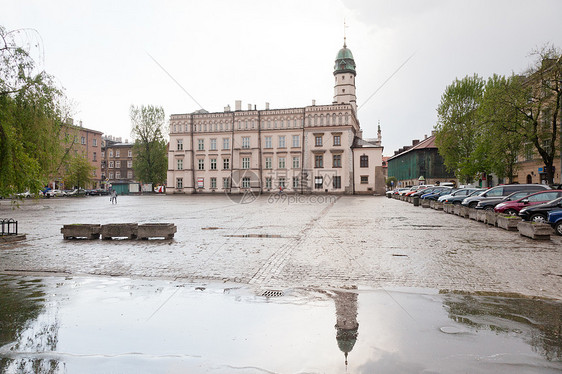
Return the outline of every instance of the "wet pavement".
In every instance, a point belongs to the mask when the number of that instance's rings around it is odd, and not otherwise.
[[[481,373],[546,373],[562,371],[562,242],[559,236],[548,242],[538,242],[469,220],[382,197],[308,198],[294,201],[263,196],[251,204],[236,204],[223,196],[120,196],[117,206],[104,197],[26,201],[14,211],[2,200],[0,216],[16,218],[28,240],[0,247],[0,367],[4,372],[79,373],[119,372],[306,373],[408,373],[415,372],[440,373],[462,372]],[[64,241],[60,229],[64,223],[173,222],[179,228],[174,240]]]

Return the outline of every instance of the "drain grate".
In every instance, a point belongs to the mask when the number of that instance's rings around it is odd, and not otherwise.
[[[269,297],[279,297],[284,296],[284,295],[283,291],[277,290],[265,290],[267,291],[263,292],[262,296]]]

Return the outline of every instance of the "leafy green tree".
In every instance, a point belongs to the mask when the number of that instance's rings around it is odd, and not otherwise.
[[[477,110],[483,95],[485,82],[479,75],[467,76],[461,80],[456,79],[453,83],[446,88],[438,108],[438,122],[435,128],[436,132],[436,144],[447,168],[453,172],[458,179],[470,183],[477,172],[486,171],[487,167],[485,160],[475,157],[480,135],[480,126],[477,115]]]
[[[83,155],[77,154],[71,158],[67,164],[66,168],[66,172],[64,177],[65,185],[70,186],[77,188],[84,188],[89,186],[92,180],[92,173],[95,168]]]
[[[36,72],[35,62],[25,44],[20,42],[22,36],[26,36],[25,30],[7,31],[0,25],[0,195],[5,196],[28,189],[33,192],[39,190],[60,167],[64,150],[59,138],[65,111],[64,104],[63,91],[55,86],[53,78],[44,72]]]
[[[514,77],[512,84],[510,84],[508,93],[502,97],[501,104],[509,107],[518,113],[519,118],[514,130],[518,135],[526,139],[532,144],[544,163],[547,183],[552,184],[554,179],[553,166],[557,151],[555,147],[558,138],[561,125],[562,107],[562,52],[554,47],[547,47],[535,52],[536,59],[533,66],[522,76]]]
[[[480,140],[475,155],[485,160],[491,170],[500,178],[508,178],[511,184],[517,168],[517,162],[524,145],[524,136],[518,131],[524,124],[524,119],[516,109],[517,108],[507,104],[512,96],[513,87],[518,84],[519,77],[513,76],[507,78],[495,74],[486,82],[485,91],[478,112],[481,125]]]
[[[386,186],[390,188],[394,187],[392,186],[397,186],[397,182],[398,182],[397,178],[393,176],[386,178]]]
[[[163,136],[165,120],[164,108],[152,105],[136,107],[133,104],[130,108],[130,116],[132,124],[132,135],[135,140],[133,147],[134,156],[133,167],[136,176],[140,182],[156,184],[165,182],[167,175],[167,144]]]

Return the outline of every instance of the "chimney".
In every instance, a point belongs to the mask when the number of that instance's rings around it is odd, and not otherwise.
[[[412,146],[417,146],[415,145],[419,144],[420,140],[414,139],[416,140],[412,140]]]
[[[265,109],[268,110],[270,109],[269,104],[269,102],[266,102],[265,105]]]
[[[242,101],[240,100],[236,100],[235,103],[235,111],[241,111],[241,109]]]
[[[257,110],[257,105],[254,104],[254,110]]]
[[[312,106],[315,106],[316,105],[316,101],[314,98],[312,101]]]
[[[428,138],[427,134],[424,134],[424,140]]]
[[[251,111],[252,109],[252,104],[248,104],[248,111]]]

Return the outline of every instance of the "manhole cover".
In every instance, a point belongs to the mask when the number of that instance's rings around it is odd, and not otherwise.
[[[262,296],[269,297],[279,297],[284,296],[284,293],[282,291],[278,290],[265,290],[267,291],[263,292]]]

